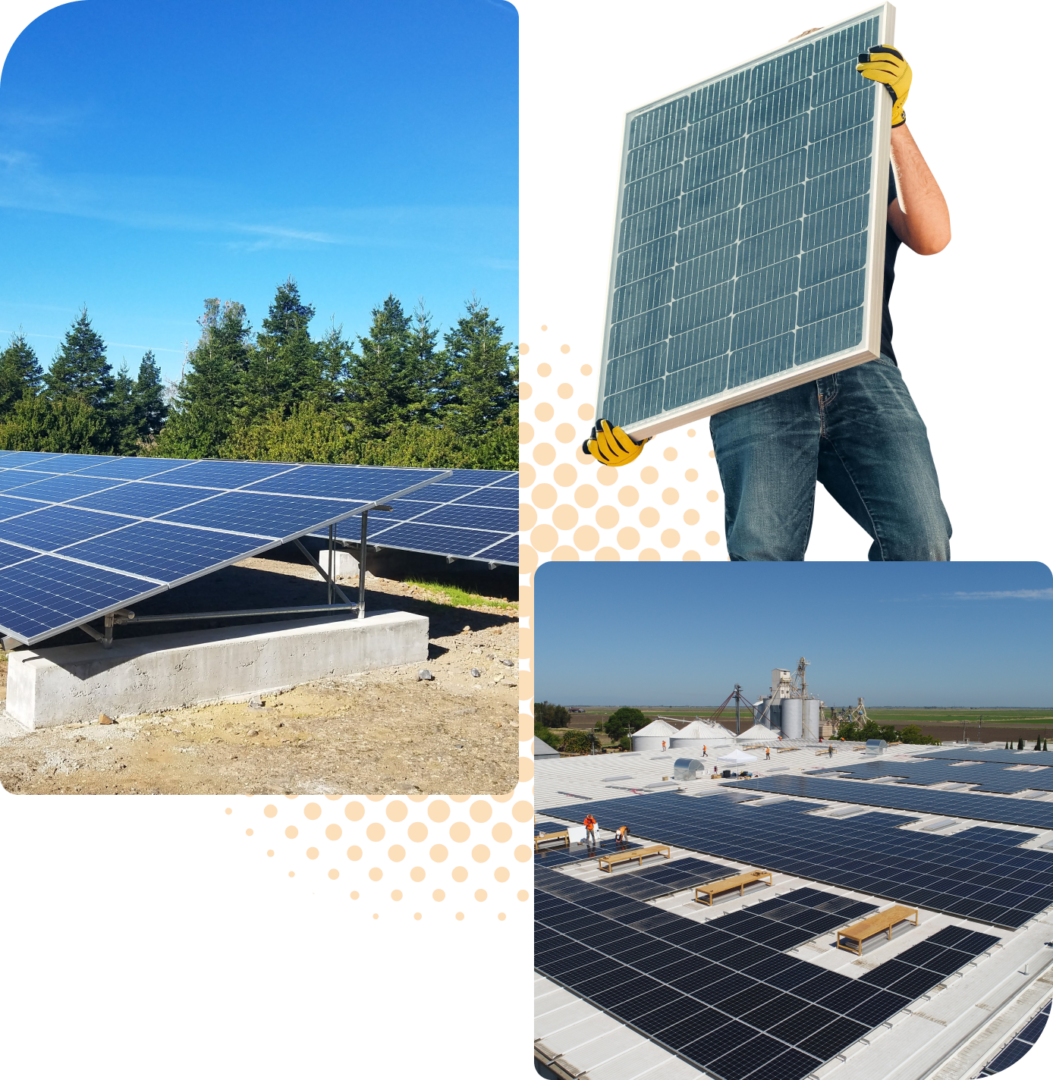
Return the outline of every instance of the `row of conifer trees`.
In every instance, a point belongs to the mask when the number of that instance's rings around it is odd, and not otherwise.
[[[473,297],[456,323],[440,336],[422,302],[409,314],[391,294],[372,313],[368,332],[351,341],[335,323],[318,337],[308,329],[316,309],[302,301],[294,279],[281,283],[260,329],[254,332],[242,303],[207,299],[200,319],[201,337],[186,359],[180,382],[164,387],[154,353],[146,352],[134,377],[123,363],[115,375],[103,340],[84,308],[70,327],[46,372],[22,332],[16,333],[0,355],[0,449],[452,467],[515,469],[518,464],[518,352],[485,306]]]

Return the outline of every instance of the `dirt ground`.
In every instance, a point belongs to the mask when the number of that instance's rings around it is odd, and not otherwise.
[[[495,598],[506,606],[455,606],[448,597],[401,582],[367,575],[367,610],[395,608],[429,616],[430,622],[428,662],[306,684],[258,702],[191,707],[118,720],[115,724],[83,723],[26,732],[10,718],[0,723],[0,782],[8,792],[25,794],[384,793],[492,794],[509,792],[518,780],[518,612],[507,588]],[[256,558],[208,577],[208,606],[196,610],[217,610],[224,591],[242,598],[230,607],[256,606],[245,602],[246,582],[266,584],[267,604],[320,602],[318,592],[326,587],[307,565]],[[418,681],[418,670],[426,665],[435,681]],[[157,600],[170,608],[177,589]],[[7,663],[0,663],[5,682]]]

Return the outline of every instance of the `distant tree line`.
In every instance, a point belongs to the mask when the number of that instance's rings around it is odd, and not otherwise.
[[[566,728],[571,717],[567,707],[545,701],[534,703],[534,733],[538,738],[564,753],[589,753],[597,743],[593,733],[573,729],[556,733],[551,728]],[[623,706],[607,717],[606,721],[596,720],[593,732],[605,733],[612,744],[616,744],[623,750],[631,750],[631,733],[641,729],[649,722],[640,709]]]
[[[907,725],[898,730],[892,725],[880,725],[872,719],[861,725],[845,720],[837,727],[836,736],[849,741],[866,741],[872,739],[883,739],[888,743],[897,742],[920,745],[938,745],[942,741],[934,737],[923,733],[918,725]]]
[[[154,354],[146,352],[133,379],[124,364],[114,376],[103,341],[82,309],[45,373],[20,330],[0,356],[0,449],[418,466],[512,469],[518,468],[518,354],[486,307],[473,298],[456,324],[441,337],[422,304],[410,315],[391,294],[372,312],[368,333],[349,341],[337,324],[315,339],[307,328],[316,310],[302,301],[294,279],[280,283],[261,329],[254,333],[242,303],[207,298],[200,318],[201,336],[186,360],[180,382],[165,393]]]

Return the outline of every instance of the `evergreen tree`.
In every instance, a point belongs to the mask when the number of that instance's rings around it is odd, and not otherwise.
[[[70,396],[77,396],[94,409],[106,409],[115,384],[111,366],[107,361],[105,343],[101,337],[93,328],[85,306],[66,334],[44,379],[50,400],[57,400]]]
[[[399,301],[390,293],[381,306],[372,310],[372,322],[368,336],[359,338],[361,353],[352,359],[345,391],[356,439],[385,438],[410,415],[410,377],[408,369],[409,351],[412,334],[409,321]]]
[[[244,306],[236,302],[210,298],[205,301],[205,311],[198,321],[203,331],[198,343],[188,357],[190,368],[181,380],[176,401],[157,441],[155,452],[163,456],[208,457],[220,455],[222,446],[233,427],[235,411],[251,353],[250,337],[251,333]]]
[[[7,347],[0,355],[0,416],[8,415],[25,394],[34,395],[39,391],[42,380],[42,369],[38,362],[34,351],[27,341],[21,327],[11,338]]]
[[[448,379],[448,365],[446,352],[436,347],[439,334],[432,326],[430,313],[425,309],[423,298],[419,298],[406,350],[407,398],[406,418],[412,423],[434,423],[438,418],[440,409],[443,403],[442,390]]]
[[[75,394],[51,401],[45,395],[27,395],[16,404],[10,415],[0,420],[0,444],[4,449],[70,453],[93,453],[108,452],[110,445],[110,431],[104,415]]]
[[[140,439],[149,440],[157,436],[163,426],[168,413],[168,407],[164,399],[164,393],[159,366],[152,351],[148,350],[141,359],[134,390],[136,427]]]
[[[322,358],[316,344],[311,341],[308,325],[315,312],[313,307],[302,303],[296,282],[291,277],[279,286],[247,367],[241,397],[241,414],[247,418],[257,417],[277,408],[286,416],[300,401],[318,401],[322,391]]]
[[[110,430],[110,446],[113,452],[119,455],[132,455],[137,452],[139,440],[135,390],[137,384],[131,379],[126,362],[122,361],[116,377],[107,410],[107,418]]]
[[[318,343],[318,348],[321,372],[321,386],[319,396],[323,405],[338,406],[343,403],[346,381],[351,367],[357,358],[350,345],[343,337],[342,326],[337,326],[333,320],[325,336]]]
[[[467,312],[444,338],[450,367],[448,379],[451,424],[461,433],[482,434],[490,430],[497,420],[518,398],[518,352],[511,343],[502,342],[503,328],[489,314],[489,310],[474,297],[466,305]]]

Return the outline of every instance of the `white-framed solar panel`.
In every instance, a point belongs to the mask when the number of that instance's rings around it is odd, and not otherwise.
[[[884,256],[890,150],[891,99],[884,86],[864,78],[855,70],[859,54],[878,44],[893,44],[894,7],[887,4],[794,40],[773,51],[633,111],[626,116],[600,377],[597,413],[636,436],[649,436],[873,359],[880,354]]]

